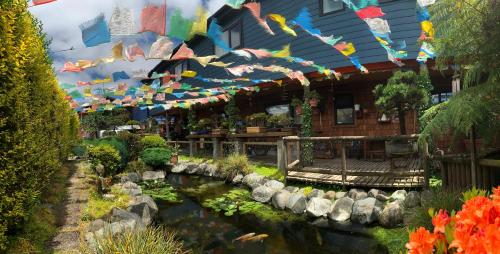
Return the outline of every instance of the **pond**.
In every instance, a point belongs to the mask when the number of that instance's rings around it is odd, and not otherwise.
[[[178,235],[184,242],[186,248],[192,249],[194,253],[207,253],[222,254],[231,253],[258,254],[269,253],[276,254],[329,253],[388,253],[387,249],[369,236],[361,226],[351,225],[332,224],[325,219],[313,221],[306,219],[281,221],[275,222],[265,221],[251,214],[236,214],[232,216],[225,216],[223,212],[218,212],[202,206],[203,200],[217,198],[230,191],[234,187],[212,179],[203,177],[170,174],[167,179],[168,183],[176,188],[182,203],[172,203],[157,201],[160,210],[159,215],[159,223],[177,231]],[[233,241],[237,238],[248,233],[265,234],[269,236],[261,241]],[[203,192],[195,194],[189,189],[205,187]]]

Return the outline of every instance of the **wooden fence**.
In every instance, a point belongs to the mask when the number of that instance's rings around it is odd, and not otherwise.
[[[440,158],[441,164],[441,174],[443,183],[443,187],[454,190],[462,191],[470,188],[475,187],[487,190],[491,190],[491,188],[500,185],[500,160],[484,159],[479,159],[475,164],[475,170],[472,170],[472,162],[469,156],[463,156],[452,155],[448,156],[443,156]]]

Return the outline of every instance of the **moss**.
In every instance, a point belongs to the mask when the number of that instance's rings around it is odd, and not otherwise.
[[[82,220],[94,220],[100,218],[109,213],[112,209],[116,207],[121,208],[126,208],[131,199],[129,195],[125,194],[116,188],[112,188],[111,194],[115,195],[115,198],[111,200],[102,198],[95,190],[91,190],[89,194],[88,202],[87,206],[84,211],[83,215]]]
[[[313,188],[312,186],[307,186],[303,188],[303,192],[305,196],[307,196],[312,192]]]
[[[375,227],[370,230],[370,234],[381,244],[388,248],[389,254],[393,254],[406,253],[405,245],[409,239],[409,232],[407,227],[403,228],[387,229],[380,227]]]
[[[254,172],[259,174],[279,181],[283,181],[284,180],[284,176],[283,172],[278,169],[277,167],[267,166],[260,164],[256,164],[258,165],[253,165],[253,167],[252,169]]]
[[[170,185],[164,182],[156,181],[153,181],[149,182],[141,183],[141,186],[143,190],[143,194],[151,196],[153,199],[157,200],[161,200],[173,203],[177,203],[182,202],[174,188]]]

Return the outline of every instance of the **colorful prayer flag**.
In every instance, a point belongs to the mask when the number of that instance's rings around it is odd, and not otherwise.
[[[180,9],[175,9],[173,14],[171,15],[170,20],[170,29],[168,34],[170,38],[171,37],[176,38],[183,41],[187,41],[189,39],[190,31],[191,33],[191,28],[193,24],[191,20],[187,19],[184,18]]]
[[[82,32],[82,38],[84,43],[86,47],[91,47],[110,42],[111,36],[106,22],[104,19],[104,15],[102,12],[100,15],[93,19],[83,23],[79,26]]]
[[[171,60],[178,60],[189,59],[195,57],[195,55],[192,49],[191,49],[184,43],[182,43],[182,44],[175,54],[171,57]]]
[[[222,39],[222,29],[217,23],[217,19],[214,18],[211,22],[207,33],[207,37],[212,40],[212,41],[215,45],[228,52],[232,50],[231,49],[228,44],[228,43],[223,40]]]
[[[133,14],[132,10],[128,8],[121,8],[117,6],[113,11],[109,24],[109,28],[111,35],[130,35],[135,33],[135,28]]]
[[[363,9],[356,11],[356,13],[360,19],[375,18],[383,17],[385,14],[383,13],[381,8],[376,6],[370,6]]]
[[[268,17],[272,20],[278,23],[278,24],[283,31],[291,35],[296,37],[297,35],[295,31],[289,27],[286,23],[286,18],[278,14],[269,14]]]
[[[139,46],[136,42],[135,44],[129,45],[125,50],[125,56],[128,61],[133,62],[140,56],[145,57],[145,53],[144,52]]]
[[[189,37],[191,38],[195,35],[197,34],[202,35],[206,35],[207,31],[207,27],[208,13],[205,9],[200,6],[200,7],[197,8],[195,21],[193,22],[190,33]]]
[[[159,37],[152,45],[149,53],[149,57],[147,58],[154,59],[169,59],[172,53],[173,48],[173,44],[174,45],[172,41],[166,37]]]
[[[267,23],[266,19],[261,17],[261,4],[257,2],[251,2],[249,3],[243,5],[243,6],[248,9],[255,18],[260,26],[264,28],[266,32],[272,35],[276,35],[275,34],[271,29]]]
[[[119,80],[123,80],[130,79],[129,75],[124,71],[119,71],[121,72],[114,72],[112,75],[114,83],[115,82]]]
[[[149,5],[144,8],[141,13],[141,32],[151,31],[156,33],[160,35],[166,35],[166,6],[164,3],[163,5],[157,6],[153,5]]]
[[[33,6],[34,6],[50,3],[55,1],[57,0],[32,0]]]

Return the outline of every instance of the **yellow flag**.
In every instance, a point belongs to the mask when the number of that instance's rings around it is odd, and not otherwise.
[[[196,77],[197,73],[196,71],[191,71],[187,70],[183,72],[182,72],[181,76],[184,77],[188,78],[192,78]]]
[[[92,61],[88,60],[78,60],[75,65],[80,68],[84,69],[88,68],[93,67],[93,65]]]
[[[166,88],[165,91],[166,94],[172,94],[173,92],[173,88],[169,87],[170,88]]]
[[[92,95],[91,89],[92,88],[89,87],[85,88],[83,92],[84,92],[84,96],[87,97],[91,97]]]
[[[290,44],[289,44],[285,46],[284,46],[282,50],[278,51],[276,51],[272,52],[272,56],[276,58],[286,58],[290,57]]]
[[[434,38],[434,30],[432,22],[426,20],[421,22],[421,27],[422,31],[426,33],[428,37]]]
[[[206,67],[209,63],[211,61],[217,58],[218,58],[218,57],[214,55],[210,55],[210,56],[199,57],[195,57],[192,59],[198,61],[198,63],[204,67]]]
[[[286,18],[278,14],[269,14],[268,17],[272,20],[278,23],[278,24],[283,31],[291,35],[296,37],[297,35],[295,31],[288,26],[286,24]]]
[[[356,52],[356,51],[353,44],[351,43],[347,43],[346,45],[345,43],[345,48],[341,51],[343,55],[347,56],[351,55]]]
[[[112,57],[116,60],[120,60],[124,59],[123,52],[123,43],[121,42],[113,46],[112,51]]]
[[[233,64],[233,62],[229,63],[219,62],[215,62],[207,64],[210,65],[220,67],[225,68]]]
[[[108,83],[112,82],[112,78],[109,76],[104,79],[98,79],[93,81],[94,84],[97,84]]]
[[[190,33],[189,38],[192,38],[195,34],[206,35],[207,31],[207,25],[208,13],[204,8],[200,7],[198,7],[196,13],[196,21],[193,22]]]

